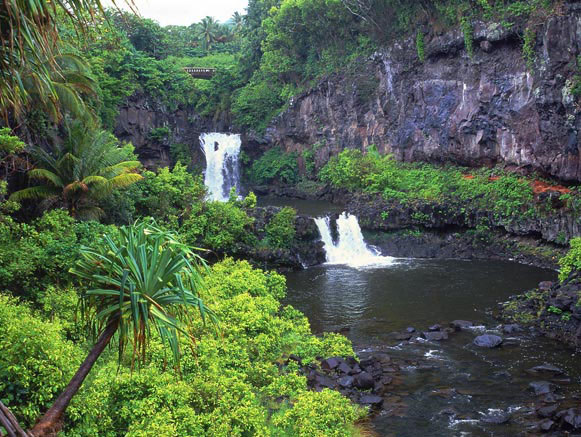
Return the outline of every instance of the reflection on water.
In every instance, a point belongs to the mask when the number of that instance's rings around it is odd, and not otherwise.
[[[270,196],[262,196],[257,198],[257,206],[263,207],[270,206],[282,207],[287,206],[293,207],[300,214],[312,217],[323,217],[335,213],[340,213],[344,211],[344,207],[327,201],[317,200],[309,200],[286,198]]]
[[[526,333],[512,340],[506,334],[504,347],[490,350],[477,348],[472,343],[480,328],[455,334],[443,342],[422,342],[398,344],[389,334],[412,326],[422,330],[435,323],[462,319],[485,323],[493,331],[496,324],[485,312],[513,294],[535,287],[540,281],[556,279],[555,272],[507,262],[491,261],[421,260],[399,260],[395,265],[379,269],[355,269],[339,265],[329,265],[287,274],[288,294],[286,301],[302,311],[309,317],[314,331],[343,331],[354,343],[356,350],[384,350],[395,360],[409,364],[400,383],[391,390],[393,399],[406,407],[404,415],[383,413],[373,420],[376,431],[382,436],[413,437],[467,436],[476,437],[492,436],[499,437],[522,435],[524,429],[537,419],[534,410],[536,400],[529,391],[528,383],[540,379],[524,371],[541,363],[554,364],[566,371],[571,379],[569,384],[560,383],[560,393],[570,398],[579,394],[581,368],[578,358],[558,343]],[[507,413],[511,417],[507,424],[497,425],[484,423],[481,418],[495,412]]]
[[[457,319],[475,320],[483,318],[485,310],[515,293],[535,287],[540,281],[555,278],[556,274],[552,271],[513,263],[494,261],[422,260],[400,260],[388,268],[359,270],[339,265],[327,265],[306,270],[287,274],[288,295],[286,301],[301,310],[309,317],[313,329],[318,332],[351,328],[349,335],[356,344],[366,344],[381,343],[390,332],[404,329],[409,326],[424,328],[430,324]]]

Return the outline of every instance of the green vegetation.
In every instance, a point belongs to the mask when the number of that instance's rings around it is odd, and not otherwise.
[[[294,238],[296,233],[294,224],[296,219],[296,211],[292,208],[288,207],[284,207],[281,211],[277,213],[267,225],[265,229],[266,233],[265,241],[269,247],[278,248],[289,248]]]
[[[523,37],[523,56],[525,60],[528,69],[532,72],[536,58],[535,51],[536,37],[536,33],[535,29],[531,27],[526,27]]]
[[[297,182],[299,177],[297,158],[296,153],[286,153],[279,148],[272,148],[267,151],[257,160],[253,164],[249,172],[249,177],[252,182],[256,184],[267,184],[276,181],[286,184],[292,184]]]
[[[463,16],[460,23],[464,38],[464,43],[466,51],[471,58],[474,53],[474,41],[472,24],[469,18]]]
[[[118,147],[116,137],[105,131],[94,131],[75,121],[68,129],[67,139],[61,144],[56,142],[52,150],[47,151],[40,147],[31,148],[30,152],[37,162],[37,168],[28,171],[29,179],[40,181],[42,185],[22,189],[12,194],[10,199],[16,201],[31,199],[57,199],[58,205],[64,205],[73,217],[99,217],[103,212],[98,206],[98,201],[115,190],[129,186],[141,179],[141,175],[134,172],[141,165],[134,155],[132,146]]]
[[[252,218],[234,202],[224,202],[215,201],[202,204],[198,204],[192,212],[190,217],[184,221],[181,230],[186,241],[193,246],[207,248],[222,253],[238,253],[243,245],[255,245],[255,237],[250,231],[249,227],[253,222]]]
[[[416,163],[410,164],[397,162],[389,156],[381,156],[373,147],[364,153],[358,150],[347,149],[332,159],[320,172],[320,179],[335,186],[373,193],[381,193],[385,199],[394,199],[405,203],[423,201],[442,203],[449,205],[457,205],[460,210],[465,205],[493,212],[500,219],[507,219],[531,216],[541,212],[535,210],[533,199],[533,190],[529,181],[516,175],[495,170],[480,169],[476,170],[450,166],[446,167],[436,167],[430,164]]]
[[[418,29],[416,36],[416,47],[419,61],[423,63],[425,60],[425,44],[424,35],[422,31]]]
[[[273,214],[256,210],[256,195],[239,200],[234,192],[226,203],[208,201],[202,179],[191,166],[190,144],[176,144],[172,126],[161,125],[142,134],[152,143],[169,148],[174,167],[149,171],[142,169],[131,144],[123,144],[112,134],[121,108],[130,96],[163,113],[179,110],[259,132],[299,94],[330,73],[343,71],[359,104],[370,105],[379,81],[358,69],[379,46],[396,38],[415,43],[420,62],[426,61],[426,45],[433,31],[457,26],[464,32],[466,53],[475,54],[472,24],[481,19],[511,26],[518,20],[527,22],[522,51],[530,69],[534,62],[535,20],[553,12],[553,1],[440,0],[436,1],[368,0],[250,0],[246,17],[236,13],[226,24],[207,17],[189,26],[161,26],[154,21],[114,9],[103,9],[100,1],[8,0],[0,5],[0,327],[0,400],[12,410],[23,427],[32,428],[38,437],[63,430],[63,436],[177,436],[355,436],[359,433],[353,423],[366,414],[336,391],[311,392],[292,354],[308,364],[321,357],[354,355],[350,343],[340,335],[313,336],[303,314],[281,303],[285,293],[284,277],[223,256],[242,257],[260,251],[290,252],[296,243],[296,211],[286,207]],[[323,182],[339,187],[376,193],[399,202],[448,204],[465,214],[478,207],[506,220],[539,216],[547,205],[535,203],[529,181],[509,173],[414,164],[400,164],[370,148],[366,154],[349,149],[330,161],[316,177],[317,145],[300,155],[273,148],[252,164],[247,177],[255,184],[298,184],[314,193]],[[573,239],[570,253],[561,260],[561,279],[580,267],[579,239]],[[217,70],[210,80],[194,79],[183,67],[209,67]],[[558,199],[572,209],[581,210],[578,188]],[[484,245],[490,225],[481,222],[473,236]],[[570,80],[572,95],[581,95],[578,74]],[[429,214],[417,211],[412,218],[419,224],[430,221]],[[299,180],[299,164],[306,169],[307,179]],[[202,258],[222,260],[209,267]]]
[[[581,237],[577,237],[570,240],[570,249],[568,253],[563,257],[559,261],[560,268],[559,275],[559,279],[563,281],[568,278],[573,271],[577,271],[581,270]]]
[[[291,307],[282,307],[280,301],[285,295],[285,282],[282,276],[253,269],[248,263],[227,259],[208,270],[200,270],[203,286],[196,288],[208,308],[218,319],[219,336],[200,318],[192,317],[187,311],[187,335],[169,343],[180,348],[180,374],[169,368],[163,346],[164,330],[150,332],[146,354],[120,340],[121,361],[112,353],[104,352],[68,409],[63,435],[85,436],[102,435],[155,435],[172,437],[176,435],[221,436],[264,435],[298,435],[308,429],[312,436],[354,436],[353,422],[365,414],[336,392],[311,393],[295,362],[285,360],[292,353],[309,363],[319,356],[347,356],[353,354],[350,344],[340,335],[330,334],[320,338],[312,335],[305,317]],[[34,311],[10,298],[0,296],[0,327],[5,334],[0,344],[2,351],[0,361],[10,362],[10,366],[0,366],[5,373],[0,383],[0,397],[15,413],[23,425],[30,425],[51,402],[74,372],[86,348],[85,343],[74,343],[65,339],[64,322],[73,322],[69,312],[59,308],[51,321],[45,319],[44,313]],[[147,255],[148,264],[136,266],[138,272],[164,262],[164,250],[181,250],[178,242],[140,245],[145,240],[156,240],[162,234],[155,232],[146,236],[134,227],[113,232],[105,243],[86,250],[77,270],[97,288],[84,294],[91,313],[104,323],[119,310],[128,311],[117,331],[133,340],[135,333],[128,323],[150,323],[140,317],[152,317],[164,324],[170,322],[149,303],[134,316],[132,290],[148,290],[150,286],[133,276],[131,264],[127,275],[122,272],[131,249],[150,251],[156,247],[162,251],[157,259]],[[155,280],[149,284],[169,297],[173,295]],[[113,247],[122,241],[130,243],[124,254]],[[180,308],[184,305],[179,285],[174,303]],[[131,371],[132,364],[138,362],[140,371]],[[107,259],[100,268],[96,260],[103,257]],[[188,346],[191,336],[196,339],[194,348]],[[169,274],[176,265],[172,262],[167,278],[178,278]],[[148,300],[137,299],[141,308]],[[132,360],[132,354],[138,354],[139,360]],[[95,312],[97,308],[113,310]],[[120,306],[120,297],[127,303]]]

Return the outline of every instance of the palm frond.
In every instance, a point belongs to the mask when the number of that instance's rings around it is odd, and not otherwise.
[[[47,181],[55,187],[62,187],[63,183],[61,179],[58,175],[51,171],[46,169],[39,168],[33,169],[28,172],[29,179],[43,180]]]
[[[60,191],[54,188],[46,186],[36,186],[23,189],[15,192],[10,195],[9,199],[14,201],[33,200],[47,198],[59,195]]]
[[[139,181],[144,178],[140,174],[132,173],[124,174],[115,177],[109,180],[110,189],[117,189],[124,188],[135,183]]]

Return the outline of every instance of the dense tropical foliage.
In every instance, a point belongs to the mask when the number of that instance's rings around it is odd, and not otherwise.
[[[259,133],[296,96],[327,75],[353,66],[395,37],[414,43],[421,61],[425,60],[424,34],[458,25],[463,32],[467,54],[473,50],[472,24],[475,19],[496,20],[507,26],[524,21],[523,54],[528,62],[536,18],[552,13],[558,2],[543,0],[514,1],[478,0],[250,0],[245,14],[236,13],[224,24],[208,16],[188,26],[164,26],[126,10],[104,9],[100,0],[8,0],[0,3],[0,308],[0,402],[14,413],[16,421],[35,435],[92,436],[289,436],[361,436],[356,422],[367,413],[335,391],[311,392],[297,362],[316,365],[316,357],[354,355],[348,340],[339,335],[312,336],[307,318],[295,309],[281,303],[286,291],[284,277],[239,260],[265,250],[288,255],[297,239],[297,212],[289,207],[261,214],[254,194],[224,202],[209,202],[199,168],[193,162],[189,144],[177,144],[165,123],[141,134],[153,145],[167,148],[172,166],[144,170],[132,145],[121,141],[113,135],[121,108],[130,97],[165,114],[178,110]],[[325,186],[369,194],[406,205],[428,202],[452,205],[462,214],[470,214],[465,204],[488,211],[496,220],[536,219],[551,205],[536,200],[531,180],[497,169],[469,170],[458,167],[398,163],[373,149],[344,151],[324,165],[314,162],[320,143],[299,154],[274,147],[252,160],[244,155],[247,181],[255,185],[291,184],[310,189]],[[561,280],[581,267],[579,238],[573,238],[570,253],[561,260]],[[581,206],[578,188],[554,199],[578,211]],[[216,69],[211,79],[193,78],[183,67],[206,67]],[[573,92],[581,94],[581,78],[574,77]],[[363,82],[364,90],[376,85]]]

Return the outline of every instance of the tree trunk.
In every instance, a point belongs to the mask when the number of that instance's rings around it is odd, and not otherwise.
[[[54,402],[50,408],[29,432],[34,437],[56,437],[58,433],[62,428],[62,424],[63,415],[71,400],[78,391],[86,377],[99,357],[114,335],[118,327],[118,322],[114,321],[109,323],[84,361],[65,389]]]
[[[7,437],[29,437],[32,435],[29,433],[24,431],[20,426],[18,422],[14,416],[8,408],[4,406],[2,402],[0,402],[0,427],[3,427],[7,433]]]

